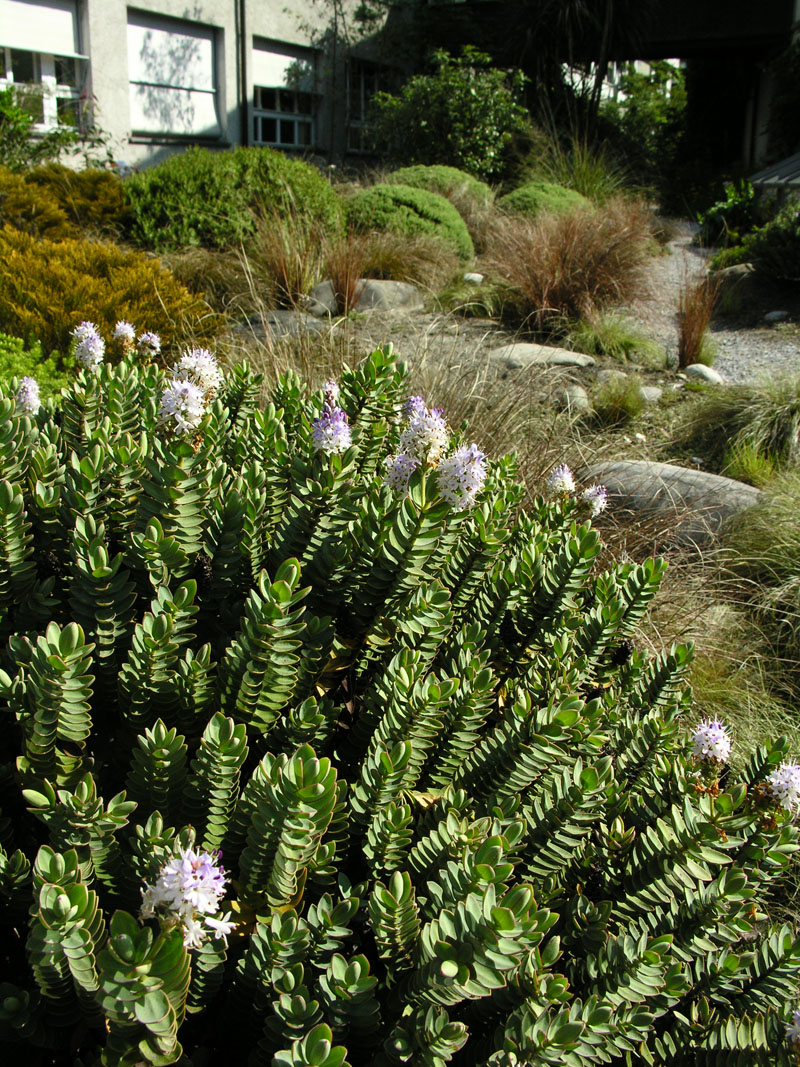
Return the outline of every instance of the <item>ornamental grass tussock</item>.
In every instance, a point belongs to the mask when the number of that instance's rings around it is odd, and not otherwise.
[[[598,565],[602,542],[592,519],[605,495],[561,466],[527,512],[514,458],[486,456],[423,397],[408,398],[407,370],[384,348],[316,391],[288,372],[259,409],[262,381],[244,363],[222,374],[207,350],[149,352],[137,323],[108,340],[120,362],[77,359],[74,383],[34,411],[31,385],[14,380],[0,390],[0,708],[4,718],[0,787],[0,1048],[7,1061],[114,1067],[210,1063],[331,1067],[661,1064],[795,1065],[800,941],[789,925],[771,922],[767,908],[797,849],[800,768],[783,738],[730,765],[732,737],[722,722],[696,719],[686,678],[692,648],[678,645],[651,656],[635,649],[636,628],[655,596],[665,563]],[[94,335],[84,322],[75,347]]]

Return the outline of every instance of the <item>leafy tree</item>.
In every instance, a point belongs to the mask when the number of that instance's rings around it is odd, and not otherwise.
[[[436,66],[434,73],[412,77],[397,94],[377,93],[371,131],[373,145],[380,155],[395,163],[412,164],[444,164],[456,167],[485,180],[500,180],[510,163],[510,149],[516,136],[525,134],[529,116],[519,101],[525,79],[519,70],[507,71],[494,68],[490,56],[468,46],[457,59],[444,50],[435,52],[432,58]]]

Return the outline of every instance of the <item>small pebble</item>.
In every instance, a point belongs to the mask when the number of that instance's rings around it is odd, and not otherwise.
[[[640,443],[646,443],[646,435],[640,432],[636,432],[634,435],[634,439]]]

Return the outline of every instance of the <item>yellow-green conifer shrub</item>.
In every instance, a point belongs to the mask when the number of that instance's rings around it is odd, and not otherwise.
[[[69,219],[66,212],[47,191],[27,183],[23,174],[10,171],[4,167],[0,167],[0,225],[7,225],[32,235],[57,240],[76,235],[76,227]]]
[[[30,379],[0,388],[0,1052],[7,1064],[101,1067],[446,1067],[796,1067],[800,1041],[800,936],[769,917],[798,847],[800,769],[785,738],[736,758],[741,739],[721,721],[700,720],[685,680],[692,649],[680,645],[651,656],[635,648],[638,625],[657,591],[664,561],[605,565],[598,515],[609,502],[602,486],[580,486],[562,464],[526,513],[514,458],[489,458],[422,397],[409,397],[407,370],[382,348],[314,393],[294,374],[284,375],[259,409],[262,382],[243,364],[224,374],[209,350],[164,352],[167,370],[140,359],[125,323],[108,339],[84,321],[74,330],[80,370],[55,409]],[[113,366],[103,356],[114,347],[126,357]]]
[[[40,340],[44,352],[56,349],[67,352],[71,330],[85,315],[84,308],[92,307],[94,319],[102,331],[110,333],[118,320],[129,320],[139,329],[146,327],[158,333],[166,344],[183,337],[206,342],[220,330],[221,318],[211,313],[201,296],[191,294],[158,261],[142,253],[124,250],[112,244],[71,239],[60,241],[40,240],[7,226],[0,233],[0,330],[31,341]]]

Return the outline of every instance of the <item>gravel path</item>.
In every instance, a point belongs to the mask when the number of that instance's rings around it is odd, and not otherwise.
[[[743,383],[768,375],[800,372],[800,294],[765,288],[756,295],[737,321],[721,319],[713,323],[711,331],[719,351],[714,366],[726,382]],[[646,332],[665,347],[673,363],[677,361],[677,323],[676,308],[680,287],[686,278],[699,277],[704,270],[708,252],[692,245],[693,225],[686,222],[680,224],[678,236],[669,243],[671,253],[652,260],[649,285],[650,295],[630,309],[631,315]],[[787,311],[790,317],[787,323],[776,325],[764,324],[764,316],[768,311]]]

